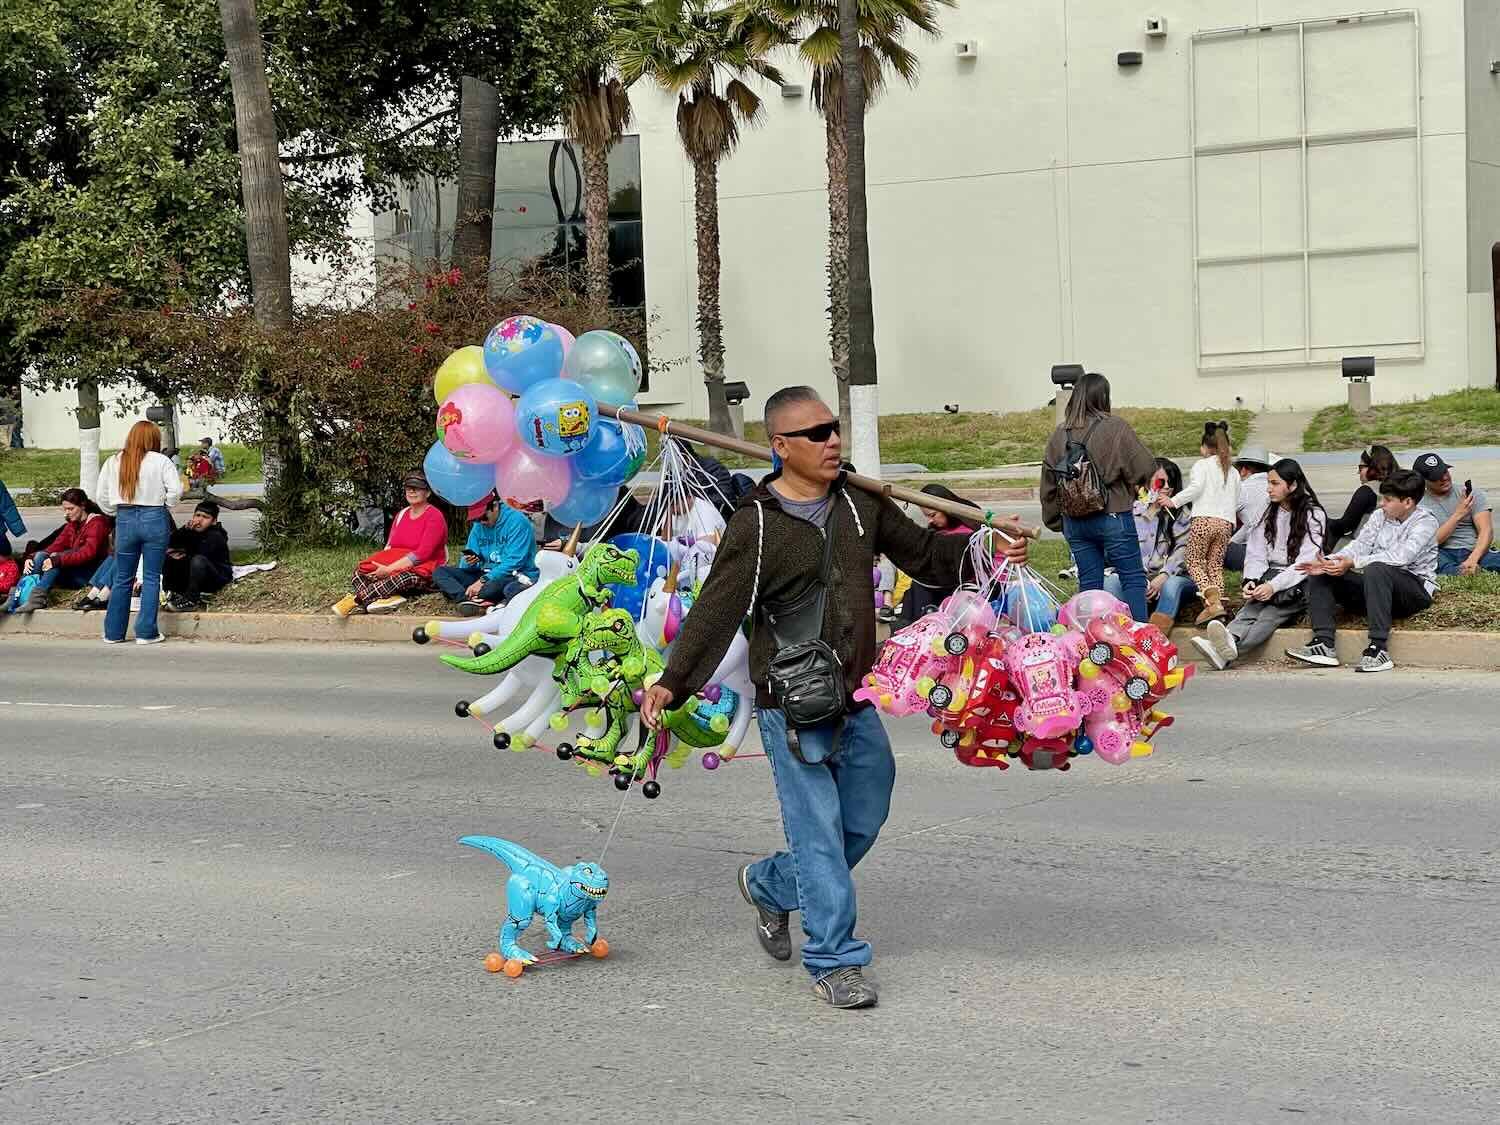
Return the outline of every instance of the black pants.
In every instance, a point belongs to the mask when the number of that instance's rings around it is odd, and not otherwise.
[[[1246,556],[1246,543],[1231,543],[1227,549],[1223,566],[1225,570],[1239,572],[1243,572]]]
[[[164,560],[162,574],[162,586],[170,593],[181,594],[194,601],[198,601],[205,595],[216,593],[232,580],[232,571],[226,573],[201,555],[195,555],[180,559],[169,556]]]
[[[1383,649],[1387,647],[1393,620],[1407,617],[1431,606],[1432,599],[1421,580],[1408,571],[1382,563],[1371,563],[1360,573],[1351,572],[1337,577],[1315,575],[1308,578],[1305,584],[1309,616],[1315,640],[1332,648],[1335,638],[1335,610],[1339,606],[1367,617],[1370,643]]]

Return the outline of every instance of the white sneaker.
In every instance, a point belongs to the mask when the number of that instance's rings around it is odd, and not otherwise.
[[[366,607],[369,614],[376,615],[391,614],[405,604],[407,599],[401,596],[394,596],[375,600]]]
[[[166,637],[159,633],[155,637],[149,638],[136,638],[135,644],[139,645],[156,645],[164,642]]]
[[[1206,633],[1208,639],[1226,664],[1231,663],[1238,658],[1239,652],[1236,640],[1223,621],[1216,619],[1207,624]]]
[[[1217,670],[1222,671],[1227,668],[1228,663],[1220,653],[1216,647],[1207,637],[1199,636],[1194,636],[1190,638],[1193,645]]]
[[[108,645],[117,645],[126,643],[125,639],[113,639],[105,637],[101,640]]]

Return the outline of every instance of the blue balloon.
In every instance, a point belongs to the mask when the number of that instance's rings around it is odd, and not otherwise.
[[[1047,633],[1057,621],[1058,607],[1053,597],[1033,579],[1024,578],[1017,581],[1006,590],[1002,612],[1024,632],[1033,633]]]
[[[615,504],[619,491],[619,485],[574,479],[570,492],[565,500],[551,509],[550,513],[554,520],[565,525],[581,525],[588,527],[597,523],[605,517]]]
[[[561,379],[549,379],[534,385],[522,395],[516,405],[516,423],[522,442],[532,452],[551,457],[562,457],[581,453],[589,443],[597,415],[597,407],[593,397],[582,385]]]
[[[436,493],[451,504],[465,507],[483,498],[495,488],[495,466],[458,460],[438,441],[433,444],[425,457],[423,468],[430,485]]]
[[[589,442],[576,456],[573,463],[575,475],[583,479],[620,485],[632,478],[644,464],[646,449],[645,432],[640,426],[620,423],[601,418],[594,426]]]
[[[668,545],[664,541],[649,535],[634,533],[625,533],[612,537],[609,541],[622,551],[635,549],[639,559],[636,584],[632,587],[612,586],[612,606],[626,610],[634,617],[639,617],[651,583],[667,571],[671,564],[671,554]]]
[[[496,325],[487,336],[483,348],[486,371],[496,384],[513,394],[522,394],[536,384],[559,376],[562,372],[564,353],[562,340],[553,326],[535,317],[515,315]]]

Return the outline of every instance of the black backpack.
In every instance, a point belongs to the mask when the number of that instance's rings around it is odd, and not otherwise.
[[[1107,510],[1107,493],[1097,469],[1089,457],[1086,442],[1103,419],[1096,419],[1085,433],[1081,441],[1072,440],[1070,430],[1060,464],[1045,466],[1054,475],[1059,487],[1059,505],[1064,515],[1076,519],[1086,518]]]

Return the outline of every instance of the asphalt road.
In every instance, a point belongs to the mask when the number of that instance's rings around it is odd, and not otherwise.
[[[154,649],[10,638],[0,648],[0,1122],[294,1121],[435,1122],[572,1120],[734,1122],[1489,1122],[1500,1099],[1497,816],[1500,768],[1493,728],[1497,678],[1465,674],[1244,673],[1193,682],[1156,758],[1119,769],[1088,761],[1064,776],[964,770],[912,721],[893,724],[900,757],[897,802],[882,842],[859,872],[862,932],[875,943],[879,1009],[838,1014],[813,1000],[802,970],[763,958],[732,880],[736,865],[777,845],[781,830],[764,761],[671,773],[657,803],[630,794],[606,860],[612,889],[599,915],[611,958],[531,971],[516,982],[480,969],[500,917],[501,865],[454,842],[471,832],[508,836],[559,862],[597,855],[623,805],[613,788],[543,754],[498,753],[450,705],[477,685],[414,647],[248,647],[171,643]]]

